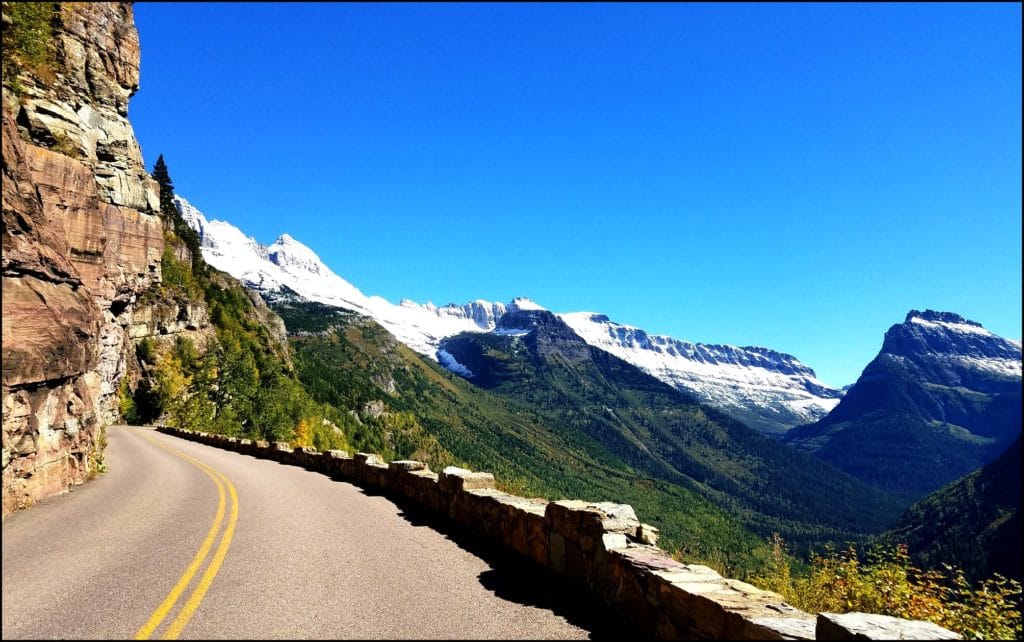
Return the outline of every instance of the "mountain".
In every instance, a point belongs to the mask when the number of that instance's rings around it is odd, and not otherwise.
[[[890,327],[885,336],[881,351],[828,416],[815,423],[793,429],[783,438],[787,443],[811,453],[852,474],[913,501],[986,464],[1004,451],[1021,432],[1021,343],[1000,338],[977,323],[950,312],[910,310],[904,322]]]
[[[435,471],[450,463],[492,472],[503,489],[524,496],[543,496],[551,499],[578,498],[631,504],[643,520],[662,529],[660,545],[668,551],[683,550],[687,559],[714,560],[740,575],[758,569],[768,554],[764,539],[754,535],[741,521],[694,490],[636,471],[604,444],[532,406],[469,383],[401,343],[373,319],[342,309],[281,295],[270,303],[288,327],[298,377],[318,402],[349,411],[352,420],[345,433],[354,449],[382,454],[386,458],[426,460]]]
[[[698,344],[647,333],[638,328],[613,323],[605,316],[592,313],[570,313],[560,315],[587,343],[607,351],[761,431],[779,434],[794,426],[816,421],[833,408],[843,393],[817,381],[813,371],[792,356],[764,348]],[[312,250],[285,234],[267,248],[225,221],[210,221],[184,198],[177,196],[175,201],[184,219],[199,232],[203,255],[209,263],[235,276],[270,299],[280,294],[294,293],[305,299],[352,310],[376,320],[404,344],[460,374],[465,374],[438,345],[444,338],[464,332],[486,332],[494,330],[503,314],[520,309],[541,308],[527,298],[518,298],[507,304],[478,300],[461,305],[451,304],[442,307],[403,300],[397,306],[382,298],[363,294],[358,288],[332,272]]]
[[[940,568],[943,563],[963,567],[970,579],[976,580],[988,577],[993,573],[1020,580],[1023,576],[1021,551],[1024,538],[1021,520],[1022,455],[1021,440],[1019,436],[1011,446],[997,459],[962,479],[944,486],[907,510],[884,537],[906,543],[913,561],[923,568]]]
[[[682,486],[707,497],[763,536],[777,530],[796,547],[854,538],[880,531],[901,509],[892,499],[826,464],[765,436],[621,359],[589,344],[557,315],[543,310],[521,310],[503,315],[492,333],[463,333],[444,340],[440,347],[467,372],[469,382],[529,409],[547,425],[556,427],[577,439],[587,439],[644,476]]]
[[[843,392],[828,386],[817,379],[813,370],[790,355],[765,348],[693,343],[661,335],[652,335],[638,328],[613,322],[605,315],[581,312],[560,315],[562,319],[588,343],[619,357],[674,387],[692,394],[704,403],[715,406],[751,427],[767,433],[780,434],[795,426],[815,421],[829,412],[838,403]]]
[[[229,223],[216,220],[208,221],[203,214],[182,197],[176,195],[176,203],[184,219],[199,232],[203,256],[210,264],[231,274],[254,289],[272,299],[277,295],[293,293],[305,299],[351,310],[375,319],[399,340],[421,354],[436,359],[437,346],[442,338],[466,331],[486,331],[495,328],[496,319],[506,312],[507,305],[479,300],[459,306],[454,304],[441,307],[404,300],[396,305],[378,296],[367,296],[353,285],[330,270],[312,250],[284,233],[270,246],[263,246]],[[525,299],[516,299],[510,305],[533,305]]]

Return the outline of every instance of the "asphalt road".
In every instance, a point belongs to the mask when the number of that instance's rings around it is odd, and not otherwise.
[[[117,427],[108,430],[108,472],[80,488],[10,515],[2,525],[2,638],[249,638],[525,638],[580,639],[613,632],[599,609],[521,562],[431,518],[409,512],[388,499],[318,473],[186,441],[143,428]]]

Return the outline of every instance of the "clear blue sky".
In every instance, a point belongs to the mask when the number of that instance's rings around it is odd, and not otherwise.
[[[527,295],[554,311],[600,310],[619,322],[694,341],[767,346],[794,354],[834,386],[852,382],[880,347],[884,331],[914,307],[956,311],[1009,338],[1021,337],[1021,6],[1017,4],[675,5],[135,4],[142,54],[141,87],[129,110],[148,166],[163,152],[178,191],[211,217],[228,220],[266,244],[285,231],[314,249],[332,269],[368,294],[442,303]]]

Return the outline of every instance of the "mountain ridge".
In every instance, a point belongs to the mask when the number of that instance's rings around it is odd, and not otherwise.
[[[783,434],[788,428],[820,418],[833,408],[843,393],[816,379],[814,371],[792,356],[768,348],[692,343],[610,322],[606,316],[593,313],[567,313],[558,315],[590,344],[615,354],[669,384],[715,406],[765,433]],[[200,235],[203,254],[209,263],[233,275],[270,298],[287,289],[308,300],[346,308],[376,319],[404,344],[464,376],[467,371],[439,346],[444,339],[462,332],[503,332],[498,320],[517,309],[544,309],[523,296],[505,304],[479,299],[462,304],[452,303],[442,306],[402,299],[397,306],[380,297],[364,295],[358,288],[330,270],[311,249],[284,233],[273,244],[265,247],[228,222],[208,219],[182,196],[175,197],[183,217]]]

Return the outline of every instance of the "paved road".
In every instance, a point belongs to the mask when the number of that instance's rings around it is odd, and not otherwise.
[[[586,638],[603,626],[588,603],[564,602],[564,591],[510,557],[483,549],[457,532],[440,531],[386,499],[317,473],[206,446],[141,428],[110,428],[107,455],[110,471],[75,491],[11,515],[2,526],[2,638],[117,638],[177,636],[184,638]]]

